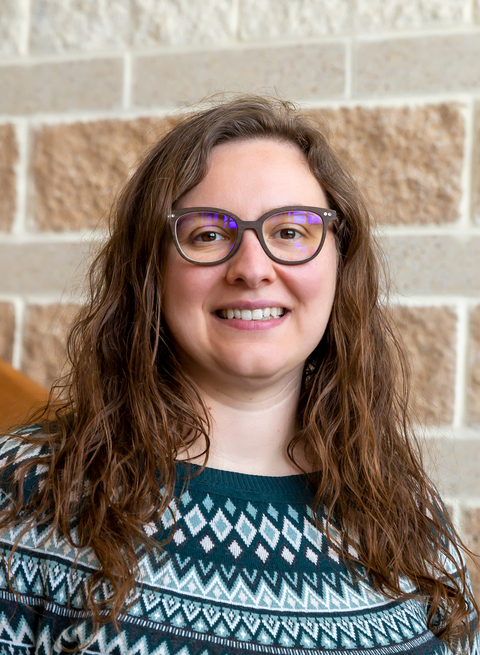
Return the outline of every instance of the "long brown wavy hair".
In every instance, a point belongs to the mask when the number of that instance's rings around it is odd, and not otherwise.
[[[297,419],[299,429],[287,450],[293,462],[295,446],[303,446],[313,470],[319,471],[314,507],[325,505],[340,541],[328,530],[328,538],[349,562],[361,562],[379,590],[394,598],[418,597],[428,604],[428,627],[452,648],[459,649],[470,640],[474,629],[467,616],[479,607],[467,585],[456,534],[444,506],[424,470],[408,414],[409,383],[406,359],[379,295],[379,259],[371,232],[369,213],[356,186],[315,121],[286,102],[255,96],[245,96],[187,115],[147,153],[112,208],[109,238],[94,261],[90,275],[90,298],[71,330],[67,349],[72,371],[54,387],[41,417],[44,426],[40,435],[18,437],[49,449],[47,454],[17,464],[15,502],[2,518],[0,527],[25,522],[25,531],[39,520],[62,532],[77,548],[93,548],[101,567],[90,579],[86,603],[96,624],[116,618],[135,587],[140,547],[152,547],[143,528],[167,511],[174,495],[176,456],[203,435],[208,456],[209,414],[194,384],[183,369],[161,314],[165,253],[171,239],[166,218],[176,201],[205,177],[211,151],[219,144],[238,139],[266,138],[297,144],[339,218],[336,236],[339,258],[337,287],[332,312],[324,337],[306,362]],[[24,499],[21,483],[38,463],[48,467],[45,481],[37,497]],[[108,602],[97,601],[94,592],[97,585],[107,580],[113,592]],[[405,593],[404,578],[412,582],[417,592]]]

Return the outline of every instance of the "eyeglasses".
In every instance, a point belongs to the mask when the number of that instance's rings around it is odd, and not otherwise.
[[[271,210],[255,221],[243,221],[233,214],[217,208],[197,207],[175,210],[169,215],[174,241],[180,255],[190,262],[202,265],[213,265],[221,263],[232,257],[240,247],[244,231],[248,229],[254,230],[264,251],[275,262],[290,265],[305,263],[318,255],[325,241],[328,225],[337,218],[334,210],[314,207],[290,206]]]

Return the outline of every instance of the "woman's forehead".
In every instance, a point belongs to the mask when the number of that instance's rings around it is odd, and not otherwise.
[[[176,206],[180,208],[190,206],[219,206],[225,209],[233,209],[222,204],[222,199],[244,194],[253,202],[256,197],[264,196],[267,203],[266,210],[284,205],[298,205],[325,206],[325,197],[321,185],[313,174],[303,153],[298,146],[289,142],[265,138],[261,139],[236,140],[213,147],[209,158],[206,174],[198,184],[187,192]]]

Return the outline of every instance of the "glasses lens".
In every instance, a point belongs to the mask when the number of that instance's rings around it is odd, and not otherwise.
[[[263,223],[263,236],[268,249],[276,258],[287,261],[302,261],[310,258],[316,253],[322,241],[324,229],[323,219],[321,215],[305,210],[289,210],[272,215]]]
[[[180,217],[176,224],[176,233],[178,242],[183,253],[190,259],[199,263],[219,261],[228,255],[234,246],[238,232],[238,226],[233,218],[223,213],[205,212],[191,212]]]

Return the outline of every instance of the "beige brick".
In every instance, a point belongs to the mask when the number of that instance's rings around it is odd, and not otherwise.
[[[465,128],[461,108],[453,103],[418,107],[345,108],[321,112],[329,121],[334,141],[357,180],[377,220],[381,223],[412,224],[447,223],[458,219],[461,200],[461,182]]]
[[[176,45],[189,44],[219,44],[228,42],[235,39],[235,10],[236,0],[132,0],[132,44],[139,47],[156,46],[160,44],[171,44]]]
[[[167,44],[171,45],[225,43],[235,38],[235,0],[81,0],[32,0],[31,50],[35,53],[89,51],[107,49],[121,51],[131,45],[143,48]]]
[[[463,295],[469,297],[480,295],[480,278],[478,266],[480,259],[480,237],[473,235],[445,236],[444,235],[425,235],[411,236],[392,235],[379,239],[385,251],[388,265],[390,270],[394,289],[403,295]]]
[[[0,0],[0,54],[5,55],[14,55],[19,53],[21,48],[22,31],[27,20],[28,9],[26,3],[21,0]]]
[[[31,11],[32,15],[31,28],[31,52],[36,53],[80,51],[88,51],[106,48],[115,49],[120,49],[128,44],[131,20],[130,15],[130,4],[129,0],[54,0],[32,0]]]
[[[396,307],[392,312],[410,355],[413,379],[412,407],[416,416],[422,423],[438,425],[451,423],[453,415],[456,355],[455,343],[456,329],[456,315],[449,307]]]
[[[423,446],[426,467],[434,482],[442,495],[457,499],[461,502],[480,502],[480,477],[477,473],[480,469],[480,439],[476,438],[466,439],[437,438],[425,439]]]
[[[292,98],[342,97],[345,89],[345,47],[343,43],[331,42],[327,44],[315,44],[288,46],[277,48],[252,48],[141,56],[135,58],[133,65],[133,103],[139,106],[192,104],[211,94],[219,92],[275,92]]]
[[[8,93],[0,93],[0,114],[28,114],[38,112],[56,112],[74,110],[119,109],[122,101],[123,63],[119,57],[100,59],[82,60],[24,65],[7,65],[0,67],[0,88],[8,89]]]
[[[0,358],[10,363],[12,362],[13,347],[14,343],[15,323],[15,311],[12,303],[4,302],[0,302]]]
[[[475,558],[477,565],[470,558],[467,563],[471,581],[476,600],[480,603],[480,518],[480,508],[470,508],[464,510],[462,524],[463,532],[467,546],[476,556]]]
[[[88,263],[92,257],[92,252],[97,248],[94,244],[86,242],[64,243],[0,243],[0,277],[2,293],[15,295],[32,294],[43,294],[61,297],[63,293],[78,297],[85,288],[85,276]]]
[[[477,103],[475,108],[474,129],[474,142],[473,146],[474,150],[473,154],[472,175],[472,210],[474,222],[480,225],[480,103]]]
[[[18,150],[14,127],[8,124],[0,126],[0,230],[4,231],[8,231],[11,227],[13,221],[16,204],[16,179],[15,168],[18,158]]]
[[[470,337],[468,363],[469,377],[467,392],[467,415],[469,424],[480,424],[480,305],[472,309],[470,320]]]
[[[49,389],[53,381],[66,371],[66,342],[67,334],[73,320],[79,309],[79,305],[67,304],[54,304],[52,305],[31,305],[26,308],[24,321],[23,334],[22,371],[29,377],[45,388]]]
[[[434,26],[458,24],[463,23],[469,0],[457,0],[453,2],[445,2],[445,0],[401,0],[357,0],[357,12],[356,29],[363,31],[372,31],[386,29],[416,28],[426,26]]]
[[[109,120],[64,125],[47,125],[40,127],[34,138],[33,153],[34,198],[33,207],[36,228],[59,231],[92,228],[106,215],[114,196],[141,152],[173,126],[173,119],[158,120],[145,118],[131,121]]]
[[[263,40],[270,38],[301,37],[299,38],[311,37],[315,38],[319,36],[339,33],[348,29],[351,18],[352,4],[351,0],[325,0],[321,2],[317,0],[243,0],[240,2],[239,21],[240,37],[245,40]]]
[[[429,93],[453,91],[476,91],[480,85],[480,68],[478,64],[480,56],[480,40],[477,34],[460,33],[452,35],[392,39],[375,41],[357,41],[354,58],[353,91],[355,96],[372,95],[379,96],[406,93]]]

